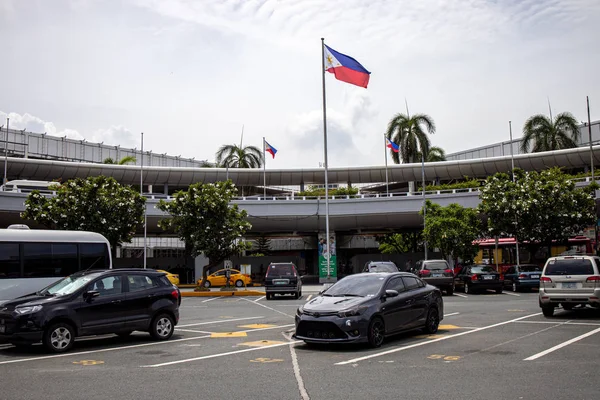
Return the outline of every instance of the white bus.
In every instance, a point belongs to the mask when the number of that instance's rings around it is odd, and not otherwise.
[[[109,242],[104,236],[93,232],[28,229],[25,225],[18,225],[4,229],[0,229],[0,290],[8,288],[25,287],[38,290],[64,277],[79,271],[90,269],[112,269],[112,261]],[[1,293],[0,300],[11,298],[7,293]]]
[[[6,191],[28,193],[34,190],[38,190],[42,192],[50,192],[57,189],[60,184],[59,182],[49,181],[22,180],[21,180],[14,180],[10,181],[7,181],[5,185],[2,186],[2,191]]]

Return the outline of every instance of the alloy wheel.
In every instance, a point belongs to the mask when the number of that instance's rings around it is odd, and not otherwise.
[[[156,332],[159,336],[164,337],[166,337],[170,335],[172,331],[173,327],[173,326],[170,319],[166,317],[162,317],[157,321],[156,326]]]
[[[58,350],[62,350],[68,347],[73,339],[71,333],[67,328],[63,327],[58,327],[51,333],[50,338],[50,342],[53,348]]]

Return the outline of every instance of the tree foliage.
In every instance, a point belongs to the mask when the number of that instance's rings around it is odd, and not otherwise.
[[[540,172],[527,172],[515,168],[515,183],[507,173],[498,173],[488,178],[480,193],[481,204],[478,209],[487,215],[487,231],[490,236],[515,236],[521,241],[533,241],[548,243],[553,240],[564,241],[580,232],[585,228],[594,225],[596,221],[594,191],[597,185],[591,185],[584,188],[575,188],[575,182],[569,180],[570,176],[565,174],[558,168],[553,168]]]
[[[256,240],[256,253],[264,255],[266,255],[270,254],[271,250],[271,239],[270,239],[263,235]]]
[[[386,234],[377,237],[377,241],[379,242],[379,250],[384,254],[389,254],[413,252],[421,252],[424,250],[423,243],[423,236],[421,231],[417,232],[407,232]]]
[[[426,203],[426,211],[424,236],[428,242],[430,248],[439,248],[444,258],[449,257],[459,257],[464,260],[468,260],[472,259],[476,252],[476,246],[473,245],[473,241],[480,237],[481,231],[481,223],[478,211],[472,208],[467,208],[455,203],[443,207],[428,200]]]
[[[237,191],[230,179],[229,180],[224,182],[210,183],[197,183],[189,186],[188,190],[176,192],[171,201],[161,200],[157,206],[161,210],[170,214],[171,218],[162,219],[158,224],[164,229],[173,230],[181,240],[183,240],[189,248],[193,258],[203,253],[209,260],[209,264],[203,268],[203,279],[202,284],[204,284],[209,270],[231,256],[249,248],[247,242],[240,239],[251,228],[251,224],[246,220],[248,213],[244,210],[239,210],[237,204],[230,204],[231,199],[236,196]]]
[[[116,161],[110,157],[104,159],[103,163],[106,164],[110,164],[125,165],[136,162],[136,157],[132,156],[125,156],[127,157],[123,157],[120,161]]]
[[[402,113],[398,113],[389,121],[386,133],[386,137],[400,146],[400,152],[397,153],[390,149],[390,153],[393,160],[396,164],[400,163],[400,158],[403,163],[409,163],[416,162],[421,160],[420,152],[422,151],[427,159],[430,149],[430,142],[426,133],[432,134],[435,133],[435,124],[432,118],[425,114],[415,114],[411,116]]]
[[[222,168],[259,168],[264,164],[263,155],[261,150],[254,146],[246,146],[242,147],[234,144],[235,145],[225,145],[221,146],[216,154],[216,164]]]
[[[565,112],[557,115],[554,120],[542,114],[534,115],[527,120],[523,128],[523,136],[521,142],[521,151],[524,153],[528,152],[530,147],[532,147],[532,152],[538,152],[556,150],[576,147],[580,137],[580,131],[575,118],[570,112]]]
[[[66,230],[80,230],[96,232],[101,234],[107,238],[113,248],[117,245],[124,242],[130,242],[138,225],[143,223],[145,198],[130,187],[119,184],[114,178],[101,176],[84,179],[79,178],[70,180],[56,188],[56,195],[52,197],[45,197],[38,191],[34,191],[30,194],[25,202],[25,211],[21,214],[22,218],[29,219],[53,229]]]

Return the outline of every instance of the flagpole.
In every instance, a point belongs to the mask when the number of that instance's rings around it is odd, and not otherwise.
[[[385,134],[383,134],[384,138],[384,148],[385,162],[385,166],[386,186],[386,192],[387,196],[389,196],[389,192],[388,175],[387,149],[387,145],[386,138]]]
[[[8,144],[9,124],[9,118],[7,118],[7,124],[5,142],[5,147],[4,152],[5,150],[4,170],[3,186],[5,186],[7,182],[7,164]]]
[[[146,252],[147,246],[147,206],[145,201],[144,203],[144,237],[143,260],[143,269],[147,268],[147,256]],[[140,178],[140,193],[143,197],[143,137],[144,133],[142,131],[141,136],[141,155]]]
[[[321,64],[322,70],[322,81],[323,103],[323,120],[324,142],[324,156],[325,178],[325,198],[326,220],[326,245],[329,246],[329,212],[328,189],[328,166],[327,143],[327,131],[326,108],[326,99],[325,70],[325,65],[324,38],[321,38],[322,44],[322,60]],[[329,281],[331,273],[330,268],[330,253],[328,250],[327,255],[327,280]]]
[[[265,137],[263,137],[263,181],[264,197],[266,201],[266,146]]]

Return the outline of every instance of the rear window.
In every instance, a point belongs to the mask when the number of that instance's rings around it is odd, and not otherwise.
[[[388,263],[382,263],[380,264],[373,264],[369,265],[369,271],[372,272],[398,272],[398,268],[394,264]]]
[[[295,269],[293,265],[289,264],[272,264],[274,265],[270,265],[267,271],[266,275],[269,276],[295,276]]]
[[[487,273],[496,272],[494,268],[490,266],[473,266],[471,269],[471,273]]]
[[[429,270],[443,270],[448,269],[448,268],[447,264],[443,261],[429,261],[425,263],[423,268]]]
[[[539,266],[535,265],[536,266],[521,266],[519,267],[521,272],[534,272],[541,271],[541,269]]]
[[[547,275],[593,275],[594,273],[593,265],[589,259],[564,259],[562,260],[550,260],[547,265],[544,274]]]

